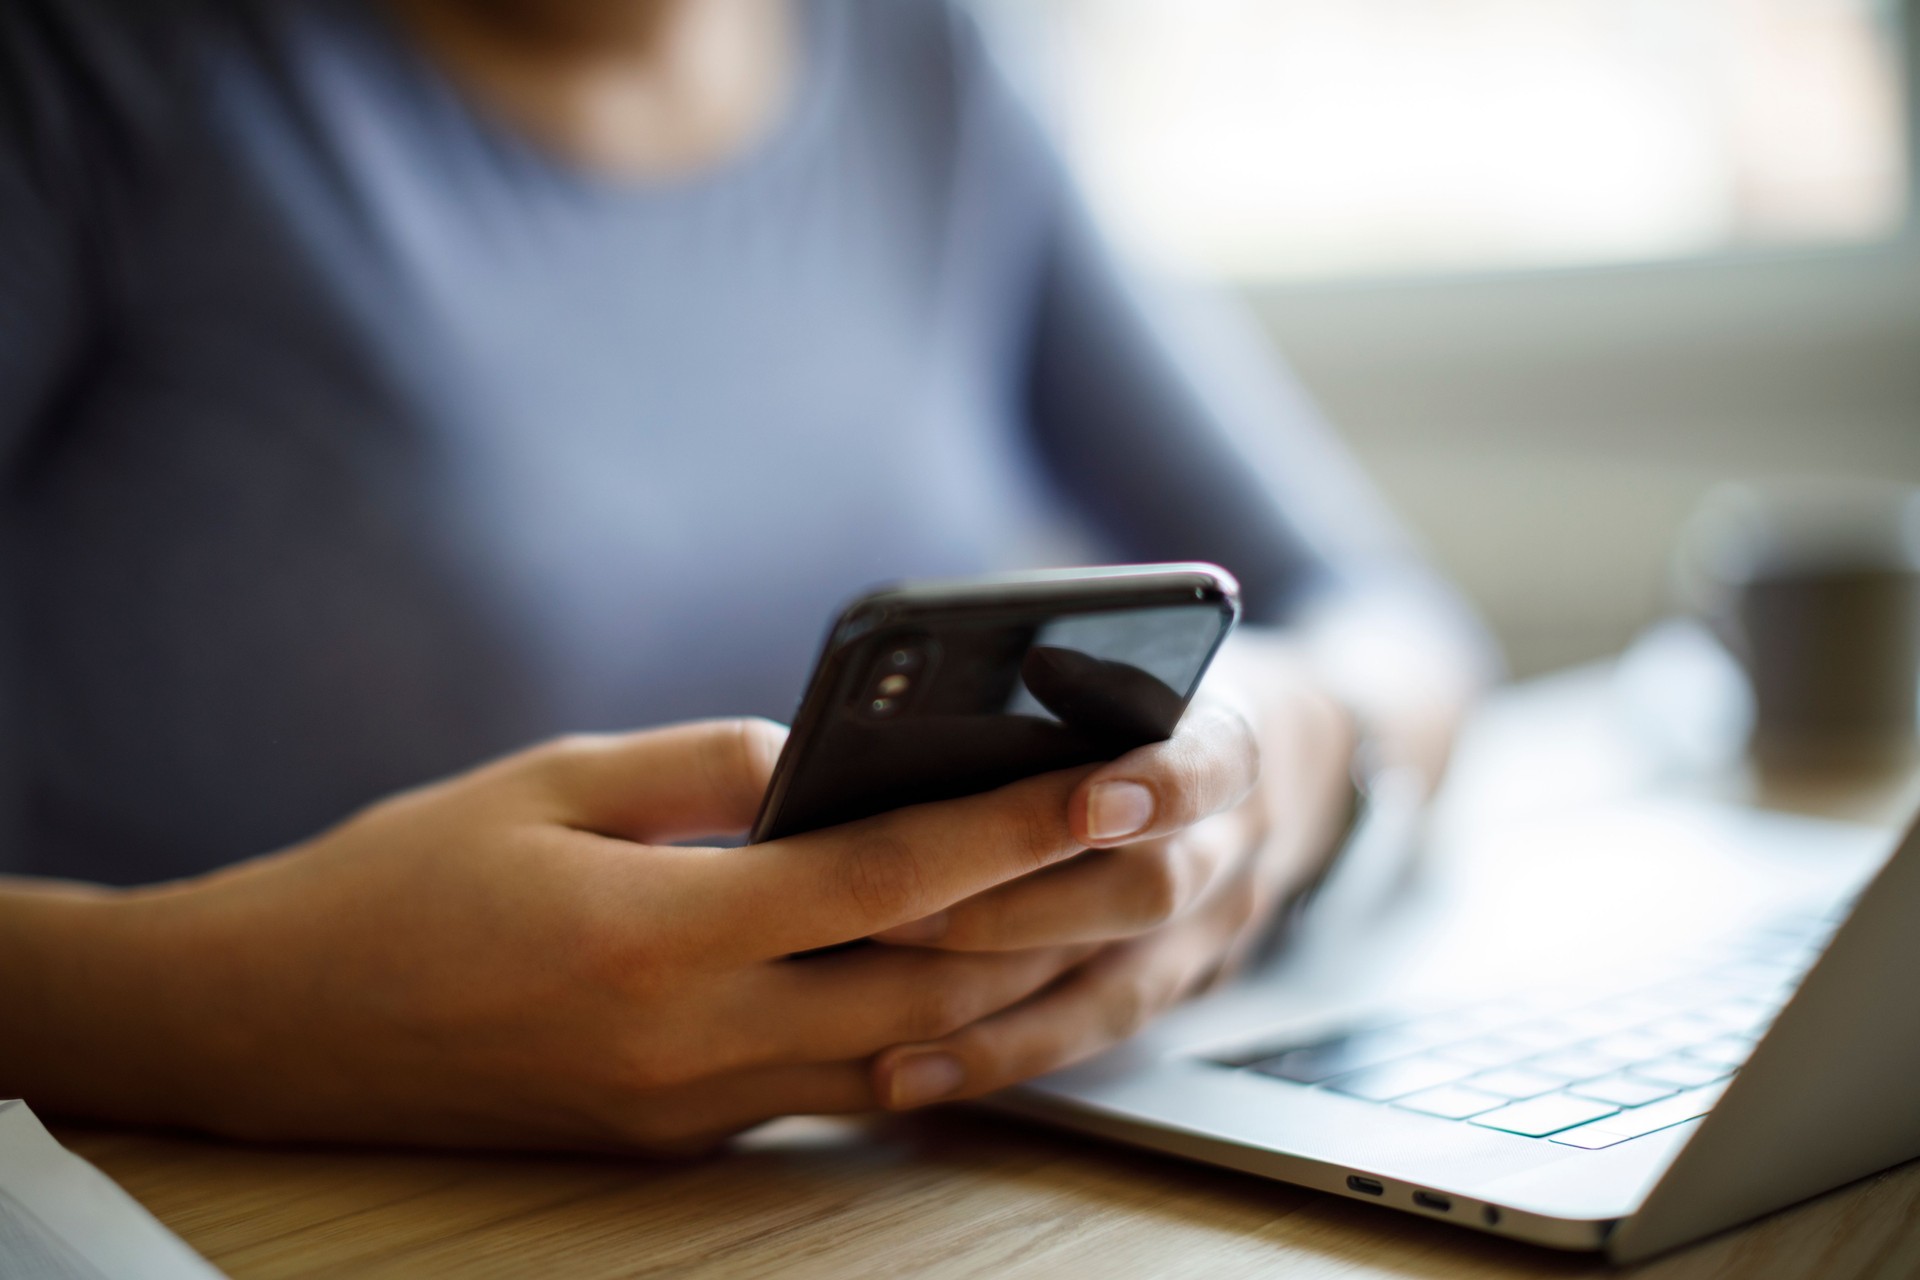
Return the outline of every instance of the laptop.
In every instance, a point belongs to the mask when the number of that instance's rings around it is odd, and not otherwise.
[[[1468,826],[1411,885],[1383,894],[1376,880],[1406,835],[1382,820],[1357,833],[1346,861],[1279,960],[1172,1014],[1143,1036],[1097,1059],[998,1096],[989,1105],[1060,1126],[1546,1246],[1637,1261],[1920,1155],[1920,1008],[1909,988],[1920,968],[1920,825],[1895,842],[1883,831],[1709,804],[1652,802],[1555,815],[1495,833]]]

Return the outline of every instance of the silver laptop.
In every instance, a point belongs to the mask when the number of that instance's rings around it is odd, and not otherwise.
[[[1920,1005],[1910,989],[1920,971],[1920,826],[1894,845],[1884,832],[1730,808],[1668,802],[1564,815],[1496,834],[1477,830],[1396,895],[1370,884],[1400,836],[1379,826],[1362,836],[1282,960],[1186,1008],[1121,1050],[995,1098],[992,1105],[1098,1135],[1544,1245],[1638,1260],[1920,1155]]]

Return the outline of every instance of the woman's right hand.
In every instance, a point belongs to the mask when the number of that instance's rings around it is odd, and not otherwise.
[[[1037,777],[997,791],[756,846],[700,849],[671,842],[744,829],[751,822],[781,743],[779,727],[753,720],[704,722],[618,736],[566,738],[378,804],[310,842],[197,880],[121,894],[87,895],[34,914],[43,956],[56,941],[76,948],[35,1014],[66,1006],[72,1019],[0,1081],[51,1110],[265,1138],[682,1151],[701,1148],[772,1116],[873,1108],[868,1059],[889,1044],[935,1040],[1035,993],[1091,952],[1090,946],[973,953],[874,946],[796,960],[789,956],[916,920],[1079,851],[1068,825],[1068,797],[1085,770]]]

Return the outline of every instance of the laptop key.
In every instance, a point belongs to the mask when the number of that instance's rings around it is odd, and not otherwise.
[[[1785,986],[1797,982],[1801,974],[1801,966],[1786,960],[1755,960],[1735,961],[1722,967],[1715,976],[1725,976],[1741,982],[1751,983],[1755,988],[1768,989]]]
[[[1678,1048],[1706,1042],[1724,1033],[1724,1027],[1709,1020],[1687,1014],[1672,1016],[1659,1020],[1640,1029],[1642,1033],[1671,1043]]]
[[[1706,1085],[1731,1075],[1734,1069],[1697,1058],[1677,1055],[1647,1063],[1638,1064],[1628,1068],[1628,1075],[1681,1088],[1692,1088]]]
[[[1711,1007],[1700,1012],[1699,1016],[1712,1021],[1726,1034],[1756,1039],[1769,1027],[1775,1015],[1775,1009],[1757,1002],[1741,1000]]]
[[[1535,1054],[1555,1051],[1579,1042],[1588,1036],[1578,1027],[1568,1024],[1556,1018],[1543,1018],[1504,1029],[1499,1033],[1502,1038],[1524,1044]]]
[[[1684,1046],[1670,1038],[1652,1034],[1642,1029],[1636,1029],[1601,1038],[1588,1046],[1593,1051],[1626,1062],[1644,1061],[1664,1057]]]
[[[1577,1033],[1579,1041],[1586,1041],[1627,1029],[1659,1015],[1657,1010],[1651,1013],[1617,1011],[1602,1005],[1595,1005],[1569,1011],[1557,1017],[1556,1021]]]
[[[1638,1107],[1670,1097],[1679,1092],[1677,1087],[1621,1074],[1571,1085],[1568,1091],[1576,1095],[1614,1104],[1624,1108]]]
[[[1366,1032],[1362,1031],[1291,1049],[1250,1065],[1253,1070],[1297,1083],[1316,1084],[1417,1051],[1422,1047],[1416,1040],[1390,1032]]]
[[[1423,1056],[1391,1062],[1337,1078],[1324,1086],[1332,1091],[1373,1101],[1387,1101],[1457,1080],[1475,1070],[1472,1066],[1434,1057]]]
[[[1562,1093],[1538,1097],[1513,1103],[1505,1107],[1470,1118],[1469,1123],[1529,1137],[1543,1137],[1613,1115],[1620,1109],[1612,1104]]]
[[[1393,1105],[1400,1108],[1447,1119],[1463,1119],[1508,1105],[1509,1099],[1456,1085],[1449,1084],[1425,1090],[1396,1100]]]
[[[1381,1029],[1428,1047],[1454,1042],[1482,1033],[1486,1027],[1481,1016],[1476,1016],[1470,1011],[1448,1011],[1439,1013],[1420,1015]]]
[[[1539,1051],[1521,1041],[1508,1039],[1500,1035],[1492,1035],[1440,1047],[1436,1052],[1450,1059],[1470,1064],[1477,1068],[1505,1067],[1516,1063]]]
[[[1601,1035],[1624,1031],[1667,1014],[1667,1006],[1639,995],[1629,994],[1604,1000],[1588,1008],[1588,1012],[1606,1023],[1604,1029],[1595,1034]]]
[[[1685,1049],[1685,1056],[1721,1066],[1731,1070],[1740,1067],[1751,1054],[1755,1043],[1743,1037],[1729,1035]]]
[[[1558,1144],[1593,1150],[1603,1148],[1680,1124],[1707,1114],[1725,1090],[1725,1083],[1720,1083],[1700,1089],[1690,1090],[1664,1100],[1554,1134],[1551,1140]]]
[[[1571,1082],[1565,1077],[1552,1075],[1519,1067],[1484,1072],[1462,1081],[1471,1088],[1517,1100],[1531,1098],[1557,1091]]]
[[[1620,1059],[1575,1048],[1541,1056],[1521,1064],[1524,1068],[1563,1077],[1575,1081],[1588,1080],[1612,1074],[1624,1065]]]
[[[1650,1003],[1663,1007],[1667,1012],[1677,1013],[1709,1002],[1732,998],[1745,992],[1750,985],[1720,977],[1704,976],[1692,976],[1669,981],[1641,993]]]
[[[1457,1026],[1460,1032],[1453,1039],[1482,1034],[1523,1021],[1529,1016],[1528,1008],[1510,999],[1497,999],[1470,1005],[1450,1011],[1449,1017]]]

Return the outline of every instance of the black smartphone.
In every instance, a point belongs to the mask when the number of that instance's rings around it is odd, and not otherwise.
[[[1238,586],[1226,571],[1208,564],[1186,563],[1046,571],[905,584],[875,590],[846,607],[828,635],[750,837],[755,843],[862,818],[897,808],[982,792],[1034,774],[1108,760],[1172,734],[1216,652],[1239,616]]]

